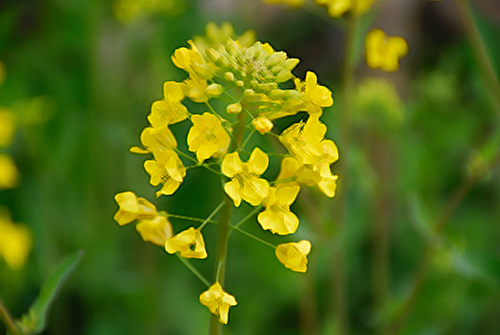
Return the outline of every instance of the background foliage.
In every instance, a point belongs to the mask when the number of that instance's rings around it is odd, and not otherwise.
[[[132,226],[120,229],[112,219],[117,207],[113,200],[114,194],[129,189],[153,199],[155,191],[142,167],[143,157],[130,154],[127,148],[138,143],[152,101],[162,98],[163,81],[184,79],[184,73],[172,65],[170,55],[194,35],[202,35],[207,22],[232,22],[238,34],[253,28],[259,39],[302,60],[294,74],[303,78],[307,70],[316,71],[320,82],[333,90],[337,104],[326,111],[323,119],[330,127],[328,138],[339,140],[341,96],[341,62],[344,46],[345,21],[329,19],[319,6],[297,11],[253,1],[203,1],[173,0],[141,10],[130,11],[132,1],[0,1],[0,58],[6,69],[6,80],[0,89],[0,104],[14,109],[20,121],[14,144],[8,150],[19,167],[23,179],[17,188],[0,192],[0,204],[8,207],[15,222],[24,222],[34,231],[35,243],[30,260],[24,269],[13,271],[0,259],[0,296],[16,318],[25,313],[37,295],[40,283],[58,262],[78,249],[86,253],[54,303],[45,334],[206,334],[209,314],[197,299],[204,286],[176,259],[157,247],[142,242]],[[487,160],[488,150],[498,152],[499,115],[490,101],[454,7],[449,1],[412,4],[405,11],[395,4],[415,1],[387,1],[378,5],[363,19],[359,45],[357,74],[349,153],[339,145],[340,155],[349,155],[349,209],[345,229],[339,230],[334,206],[337,199],[327,200],[313,192],[302,194],[294,208],[302,222],[298,234],[313,239],[309,272],[303,276],[283,268],[267,248],[236,234],[230,239],[227,280],[228,290],[237,295],[240,304],[232,310],[226,334],[304,334],[327,333],[332,330],[332,294],[335,284],[335,264],[330,255],[342,247],[345,255],[345,306],[351,334],[371,334],[397,316],[419,276],[418,268],[427,258],[430,264],[401,331],[408,334],[494,334],[500,332],[500,169],[494,165],[481,175],[447,221],[442,233],[434,233],[440,215],[459,186]],[[401,35],[409,41],[410,51],[396,74],[385,74],[364,66],[362,40],[368,29],[385,25],[389,35]],[[205,171],[194,171],[173,198],[163,197],[155,201],[159,208],[179,214],[204,217],[220,202],[211,193],[218,181]],[[500,9],[494,1],[477,1],[474,14],[493,61],[500,59]],[[272,241],[273,237],[252,223],[245,224],[248,231]],[[211,273],[211,262],[200,263],[201,272]],[[389,254],[379,251],[381,238],[387,243]],[[389,78],[396,86],[383,84]]]

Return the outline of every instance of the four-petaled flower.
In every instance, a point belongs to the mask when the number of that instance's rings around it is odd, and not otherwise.
[[[193,125],[188,133],[187,142],[189,146],[189,150],[195,152],[199,163],[211,157],[219,157],[226,153],[230,142],[230,138],[227,132],[223,128],[220,119],[212,114],[208,113],[205,113],[201,115],[193,115],[191,118]]]
[[[395,72],[399,67],[399,59],[406,55],[409,50],[408,44],[404,38],[399,36],[392,36],[388,37],[385,32],[379,29],[374,29],[367,34],[365,42],[366,61],[369,67],[375,69],[380,68],[387,72]]]
[[[227,324],[228,320],[228,316],[229,308],[238,304],[235,297],[229,294],[223,290],[218,281],[206,291],[201,294],[199,298],[200,302],[205,306],[209,308],[210,312],[218,316],[220,323]]]
[[[165,243],[165,249],[168,253],[172,254],[179,251],[181,257],[188,258],[192,258],[203,259],[207,257],[204,240],[200,230],[193,227],[192,227],[175,235],[167,239]]]
[[[173,232],[171,223],[167,219],[167,218],[161,215],[157,215],[154,219],[146,219],[142,220],[136,225],[136,229],[139,233],[144,241],[153,243],[159,246],[164,246],[168,238],[172,236]]]
[[[181,83],[168,81],[164,83],[163,91],[164,89],[164,100],[159,100],[154,102],[151,108],[151,112],[148,118],[151,125],[156,128],[160,128],[164,126],[177,123],[184,120],[188,117],[188,109],[180,102],[185,98]]]
[[[273,233],[281,235],[292,234],[297,230],[299,224],[299,220],[295,214],[290,211],[290,206],[295,200],[300,189],[298,185],[292,186],[270,187],[268,196],[264,201],[265,210],[258,215],[258,221],[264,230],[269,230]]]
[[[118,224],[122,226],[136,220],[151,219],[155,218],[158,214],[155,206],[145,199],[137,196],[132,192],[127,191],[115,195],[115,200],[119,206],[119,209],[115,215],[114,219]]]
[[[304,109],[312,116],[318,117],[321,116],[322,108],[332,106],[333,104],[332,94],[330,90],[324,86],[318,85],[317,81],[317,77],[314,72],[308,71],[306,75],[305,83],[298,78],[295,79],[295,84],[297,91],[301,92],[304,96],[304,100],[305,104]]]
[[[294,271],[299,272],[307,272],[307,256],[310,252],[311,248],[311,244],[308,240],[303,240],[299,242],[294,242],[281,244],[276,247],[275,253],[279,261],[286,267]]]
[[[161,183],[164,186],[156,193],[157,197],[164,195],[171,195],[176,191],[182,182],[184,177],[186,174],[186,170],[182,162],[176,153],[172,150],[165,151],[155,151],[154,154],[155,159],[146,161],[144,165],[145,169],[151,177],[150,182],[154,187]]]
[[[258,177],[267,170],[269,162],[269,158],[262,150],[256,147],[253,151],[247,163],[242,162],[237,152],[230,153],[225,156],[221,166],[222,173],[232,179],[224,185],[224,189],[227,195],[233,200],[236,207],[240,205],[242,199],[254,206],[261,204],[268,194],[269,190],[269,183],[264,179]]]

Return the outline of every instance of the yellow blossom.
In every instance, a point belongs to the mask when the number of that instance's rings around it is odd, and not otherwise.
[[[310,252],[311,248],[311,244],[308,240],[303,240],[296,243],[294,242],[281,244],[277,246],[275,253],[279,261],[286,267],[294,271],[303,273],[307,271],[307,256]]]
[[[226,153],[230,143],[230,138],[227,132],[222,127],[220,119],[212,114],[209,113],[205,113],[201,115],[194,115],[190,118],[193,124],[188,134],[187,141],[190,151],[195,152],[199,163],[211,157],[219,157]]]
[[[31,231],[27,226],[19,224],[14,224],[6,211],[2,209],[0,216],[0,256],[3,257],[7,265],[12,269],[21,269],[26,263],[33,246],[33,235]]]
[[[154,102],[151,108],[151,113],[148,117],[150,124],[155,128],[159,128],[182,121],[188,117],[188,112],[186,107],[180,102],[184,99],[184,95],[181,83],[169,81],[164,83],[164,100],[159,100]]]
[[[295,200],[300,189],[298,185],[293,186],[270,187],[268,196],[264,202],[265,210],[258,215],[258,221],[264,230],[269,230],[275,234],[283,235],[292,234],[297,230],[299,224],[299,220],[295,214],[290,211],[290,206]]]
[[[324,152],[322,141],[326,132],[326,126],[320,122],[318,118],[313,117],[309,117],[306,123],[302,122],[294,124],[285,130],[283,132],[280,136],[280,140],[293,156],[298,159],[300,164],[313,164],[317,162]]]
[[[256,147],[253,151],[247,163],[242,162],[237,152],[230,153],[225,156],[221,167],[222,173],[232,179],[223,186],[226,193],[233,200],[236,207],[240,205],[242,199],[254,206],[261,204],[268,194],[269,190],[269,183],[264,179],[258,177],[267,170],[269,162],[269,158],[263,151]]]
[[[203,57],[196,46],[192,41],[188,41],[192,49],[190,49],[183,47],[176,50],[172,56],[172,61],[176,67],[180,68],[184,70],[190,74],[192,78],[199,77],[206,80],[211,79],[213,74],[213,70],[208,66]]]
[[[132,192],[128,191],[115,194],[115,200],[119,206],[119,209],[115,215],[114,219],[118,224],[122,226],[136,220],[154,219],[157,215],[156,207],[144,198],[138,197]]]
[[[19,183],[20,175],[18,170],[12,157],[6,154],[0,154],[0,190],[15,187]]]
[[[150,242],[160,246],[164,246],[168,238],[172,237],[172,228],[171,224],[167,219],[167,218],[161,215],[157,215],[155,218],[142,220],[136,225],[136,229],[139,233],[144,241]]]
[[[206,80],[200,78],[194,77],[196,78],[189,78],[184,81],[184,85],[183,87],[185,95],[191,99],[192,101],[200,103],[208,101],[210,98],[218,96],[222,94],[223,90],[222,86],[218,84],[208,84]]]
[[[147,127],[142,131],[141,136],[141,142],[145,149],[137,147],[133,147],[129,150],[132,152],[141,154],[148,153],[152,152],[156,150],[162,151],[171,150],[177,146],[176,139],[166,124],[165,126],[158,128],[151,127]]]
[[[13,112],[4,107],[0,107],[0,148],[9,146],[12,142],[16,128],[15,119]]]
[[[317,84],[317,77],[314,72],[308,71],[306,75],[305,82],[301,82],[301,80],[297,78],[295,80],[296,90],[304,94],[305,107],[306,111],[311,115],[319,117],[322,112],[322,108],[332,106],[333,104],[332,94],[330,90],[323,86]]]
[[[187,258],[194,258],[203,259],[207,257],[204,240],[200,230],[192,227],[188,229],[177,234],[172,237],[168,238],[165,244],[165,249],[168,253],[172,254],[176,252],[180,252],[180,256]]]
[[[199,298],[200,302],[205,306],[209,308],[210,312],[218,316],[220,323],[227,324],[228,320],[228,316],[229,308],[238,304],[235,297],[229,294],[223,290],[220,284],[217,282],[206,291],[201,294]]]
[[[260,117],[253,119],[252,124],[257,131],[261,134],[263,135],[271,131],[274,126],[273,122],[268,118],[264,116],[260,116]]]
[[[324,5],[328,6],[327,7],[328,13],[331,17],[337,18],[343,15],[344,13],[350,9],[352,4],[352,0],[315,0],[317,4]]]
[[[365,42],[366,61],[369,67],[375,69],[380,68],[387,72],[391,72],[396,71],[399,67],[399,59],[406,55],[409,51],[409,48],[408,44],[404,38],[397,36],[392,36],[388,37],[381,29],[374,29],[367,34]]]
[[[186,174],[186,170],[181,160],[173,150],[162,151],[154,152],[154,160],[149,160],[145,162],[144,166],[147,172],[150,176],[150,182],[154,187],[161,183],[164,186],[156,193],[157,197],[164,195],[171,195],[177,190]]]

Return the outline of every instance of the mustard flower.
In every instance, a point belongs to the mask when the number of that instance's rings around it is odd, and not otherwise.
[[[19,224],[14,224],[6,211],[2,209],[0,216],[0,255],[5,261],[8,267],[15,270],[23,267],[26,263],[33,246],[33,235],[31,231],[27,226]]]
[[[286,267],[294,271],[303,273],[307,271],[307,256],[310,252],[311,248],[311,244],[308,240],[303,240],[299,242],[286,243],[278,245],[275,251],[275,253],[279,261]]]
[[[268,118],[264,116],[260,116],[254,119],[253,118],[252,124],[257,131],[261,134],[263,135],[271,131],[274,126],[273,122]]]
[[[220,284],[217,282],[206,291],[201,294],[199,298],[201,304],[207,307],[210,311],[212,313],[218,316],[219,322],[223,324],[227,324],[228,318],[229,308],[238,304],[235,297],[229,294],[223,290]]]
[[[157,215],[157,211],[155,206],[145,199],[137,196],[132,192],[127,191],[115,195],[115,200],[119,206],[119,209],[115,215],[114,219],[118,224],[122,226],[131,222],[135,220],[154,219]]]
[[[193,125],[190,130],[187,137],[187,141],[190,151],[195,152],[199,163],[211,157],[219,157],[225,154],[230,144],[230,137],[227,132],[223,129],[220,119],[216,116],[207,112],[201,115],[193,115],[191,118]]]
[[[388,37],[381,29],[374,29],[367,34],[365,42],[366,61],[369,67],[375,69],[380,68],[387,72],[395,72],[399,67],[399,59],[406,55],[409,51],[409,46],[405,39],[399,36],[392,36]]]
[[[315,117],[310,117],[305,123],[302,121],[291,126],[283,131],[279,138],[282,143],[297,160],[302,164],[314,164],[320,159],[324,152],[324,149],[322,143],[326,130],[326,126]]]
[[[258,215],[258,221],[264,230],[270,230],[272,233],[282,235],[293,234],[297,229],[299,224],[299,220],[295,214],[290,211],[290,206],[295,200],[300,190],[299,185],[293,185],[295,186],[270,187],[268,196],[264,202],[265,210]]]
[[[150,176],[150,182],[154,187],[160,184],[163,184],[162,188],[156,193],[157,197],[164,195],[171,195],[177,190],[186,174],[186,170],[182,162],[176,153],[172,150],[168,150],[166,151],[157,151],[153,152],[155,160],[147,160],[144,164],[145,169]]]
[[[205,61],[202,55],[192,40],[187,42],[191,45],[191,49],[183,47],[176,50],[172,56],[172,61],[176,67],[180,68],[184,70],[190,74],[192,78],[198,77],[206,80],[211,79],[213,75],[213,69]]]
[[[15,119],[13,112],[3,107],[0,107],[0,148],[9,146],[12,142],[16,128]]]
[[[310,115],[320,117],[322,112],[322,108],[332,106],[333,104],[332,94],[330,90],[324,86],[318,85],[317,81],[317,77],[314,72],[308,71],[306,75],[305,83],[298,78],[295,79],[295,84],[297,91],[301,92],[304,96],[305,108]]]
[[[165,249],[168,253],[172,254],[176,252],[180,252],[180,256],[187,258],[192,258],[203,259],[207,257],[204,240],[200,230],[192,227],[175,235],[167,239],[165,243]]]
[[[191,99],[192,101],[200,103],[208,101],[210,98],[219,96],[223,91],[222,85],[216,84],[208,84],[206,80],[196,77],[192,78],[189,78],[184,81],[184,85],[183,87],[185,95]]]
[[[142,131],[140,139],[144,149],[137,147],[131,147],[130,152],[142,154],[154,152],[155,150],[160,151],[172,150],[177,147],[177,142],[173,134],[166,124],[165,126],[158,128],[151,127],[147,127]]]
[[[144,241],[152,243],[163,247],[168,239],[173,235],[171,223],[167,219],[167,218],[161,215],[157,215],[154,219],[145,219],[138,222],[136,229],[139,233]]]
[[[225,156],[221,168],[222,173],[232,179],[224,185],[224,189],[227,195],[233,200],[236,207],[240,205],[242,199],[254,206],[261,204],[267,196],[269,191],[269,183],[264,179],[258,177],[267,170],[269,162],[269,158],[262,150],[256,147],[253,151],[247,163],[242,162],[237,152],[230,153]]]
[[[159,100],[154,102],[151,108],[151,114],[147,117],[151,125],[156,128],[160,128],[166,125],[174,124],[178,122],[182,121],[188,117],[188,112],[186,107],[181,102],[185,97],[182,86],[182,83],[168,81],[164,83],[163,91],[164,89],[164,100]]]
[[[340,17],[351,8],[352,2],[352,0],[315,0],[316,3],[320,5],[326,5],[328,13],[331,17],[336,18]]]
[[[18,170],[12,157],[6,154],[0,154],[0,190],[5,189],[16,187],[20,179],[20,175]]]

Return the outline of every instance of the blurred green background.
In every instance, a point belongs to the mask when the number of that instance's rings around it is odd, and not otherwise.
[[[207,334],[209,313],[197,300],[205,286],[176,259],[152,244],[144,243],[131,225],[121,228],[112,219],[118,207],[113,199],[115,193],[130,190],[153,201],[155,190],[142,166],[144,158],[127,152],[137,143],[152,102],[162,98],[163,81],[184,79],[186,73],[174,67],[169,56],[194,35],[203,35],[206,22],[232,22],[238,35],[251,28],[259,39],[302,60],[294,73],[303,78],[308,69],[317,72],[320,83],[332,89],[337,104],[326,110],[322,119],[329,127],[328,137],[339,142],[341,97],[341,63],[344,47],[345,21],[328,19],[324,10],[311,4],[306,11],[248,1],[212,0],[120,1],[0,0],[0,60],[6,68],[6,80],[0,88],[0,104],[15,110],[19,123],[14,143],[9,149],[23,177],[18,188],[0,191],[0,204],[8,207],[15,222],[25,223],[34,231],[35,245],[26,267],[13,271],[0,259],[0,296],[15,317],[21,317],[36,297],[42,280],[59,261],[76,250],[85,250],[84,258],[61,291],[51,311],[46,334]],[[232,309],[225,334],[328,334],[331,330],[335,268],[331,256],[338,248],[344,249],[346,310],[350,334],[376,334],[407,298],[430,243],[436,247],[430,258],[430,266],[402,330],[405,334],[500,334],[500,168],[488,166],[449,219],[441,236],[432,234],[437,219],[456,190],[488,157],[487,144],[496,155],[498,148],[499,117],[486,92],[453,2],[402,1],[378,3],[362,20],[353,113],[351,146],[346,152],[339,143],[340,158],[349,156],[349,207],[345,229],[336,228],[335,199],[327,200],[315,191],[302,193],[293,208],[302,220],[297,238],[309,238],[313,243],[308,274],[300,275],[284,268],[269,249],[236,233],[231,235],[226,283],[240,304]],[[220,201],[217,179],[205,171],[193,170],[174,197],[162,197],[154,202],[159,208],[177,214],[206,217]],[[389,75],[366,67],[363,57],[362,38],[373,27],[384,28],[388,34],[405,36],[410,45],[410,54],[402,59],[400,71]],[[494,1],[473,1],[476,20],[493,59],[500,67],[500,5]],[[251,220],[244,228],[272,242],[281,243]],[[213,261],[194,262],[207,277],[212,277]],[[175,232],[188,227],[190,222],[172,220]],[[206,241],[215,240],[215,227],[208,227]],[[207,242],[208,254],[215,254],[215,244]]]

